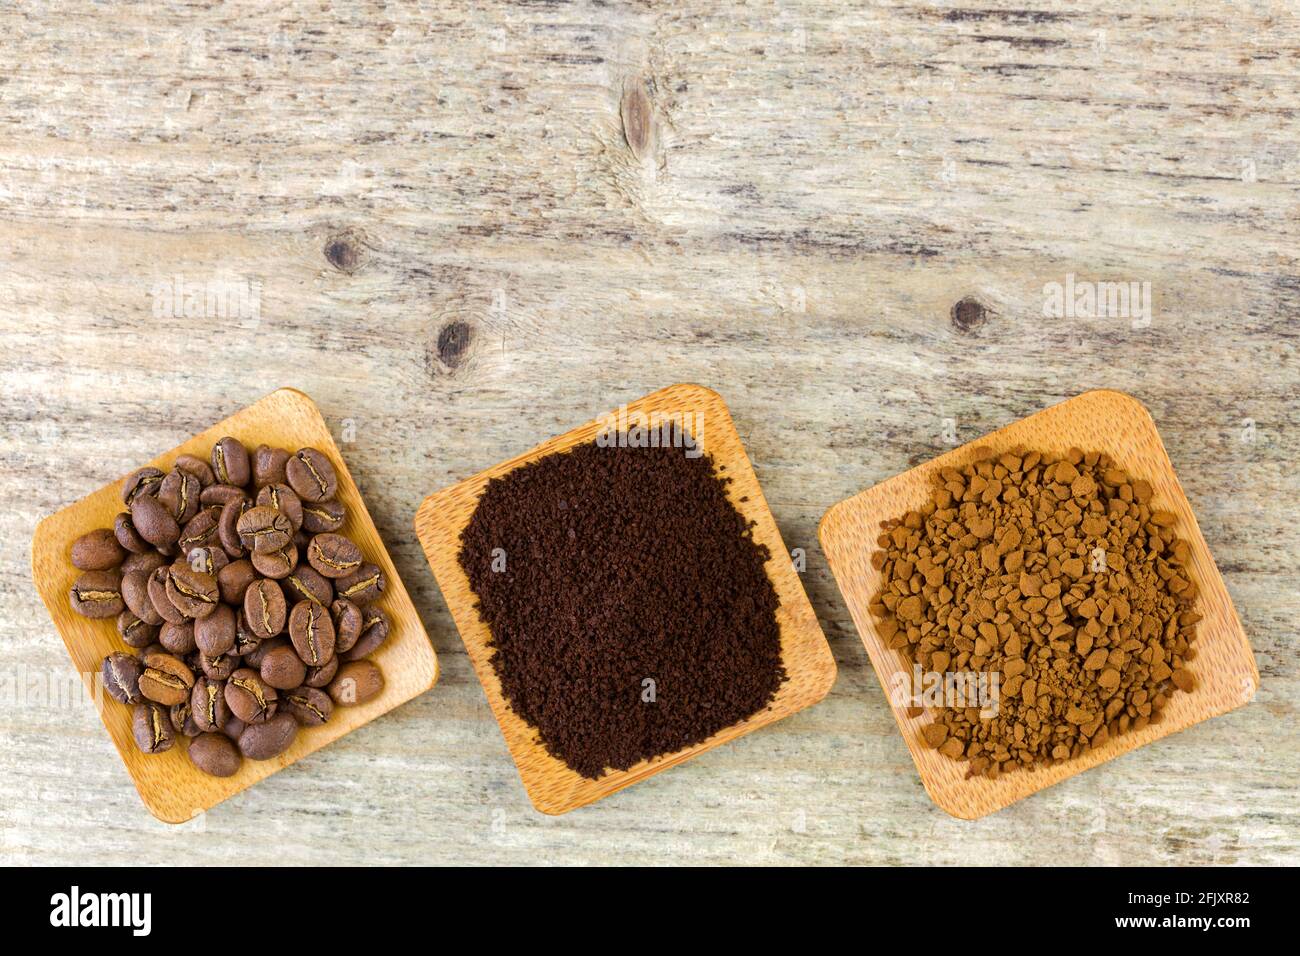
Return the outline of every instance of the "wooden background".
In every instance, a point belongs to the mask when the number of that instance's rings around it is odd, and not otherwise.
[[[0,861],[18,862],[237,862],[250,841],[275,842],[278,863],[496,862],[1299,863],[1296,620],[1298,398],[1300,22],[1284,2],[1037,1],[1031,11],[995,0],[895,4],[356,2],[62,4],[0,0],[0,334]],[[1123,757],[972,825],[949,818],[928,801],[815,542],[816,521],[837,500],[979,434],[1093,386],[1128,390],[1149,404],[1255,647],[1263,684],[1255,704]],[[625,401],[677,380],[708,384],[727,398],[787,544],[808,549],[806,583],[841,670],[823,704],[564,818],[531,811],[410,526],[422,497]],[[435,690],[179,829],[147,815],[89,704],[29,580],[28,547],[36,520],[282,384],[307,390],[326,414],[442,659]],[[1153,319],[1043,317],[1043,284],[1078,279],[1151,282]],[[207,288],[228,280],[260,283],[259,308],[232,320],[158,314],[160,282]]]

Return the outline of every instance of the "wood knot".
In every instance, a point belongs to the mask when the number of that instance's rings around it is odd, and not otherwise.
[[[449,368],[456,368],[463,361],[473,336],[472,326],[464,321],[457,320],[448,323],[438,332],[436,350],[439,360]]]
[[[328,262],[338,271],[348,274],[356,272],[364,262],[364,254],[362,246],[356,237],[350,234],[339,234],[329,238],[324,245],[323,253]]]
[[[624,137],[629,149],[638,160],[643,160],[652,154],[654,146],[654,122],[653,109],[644,80],[639,79],[626,82],[620,106],[620,114]]]
[[[950,315],[952,324],[960,331],[970,333],[975,331],[986,323],[990,314],[989,310],[974,297],[968,296],[961,299],[952,306]]]

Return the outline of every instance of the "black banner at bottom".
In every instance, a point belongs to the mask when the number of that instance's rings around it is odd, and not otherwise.
[[[993,931],[1045,931],[1067,940],[1183,938],[1194,932],[1225,941],[1260,928],[1280,929],[1281,884],[1290,882],[1290,873],[1256,869],[869,869],[788,871],[768,870],[640,870],[616,873],[464,870],[456,873],[415,869],[259,869],[11,869],[5,872],[8,926],[18,932],[138,943],[256,938],[260,946],[317,941],[337,946],[354,939],[368,946],[447,926],[463,912],[489,918],[495,940],[556,929],[575,917],[585,936],[665,933],[682,918],[690,919],[692,943],[702,930],[727,942],[768,939],[773,930],[798,931],[813,912],[822,928],[829,917],[843,928],[856,918],[939,934]]]

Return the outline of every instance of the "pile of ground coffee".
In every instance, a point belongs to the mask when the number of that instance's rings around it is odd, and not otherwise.
[[[779,600],[763,566],[772,555],[752,539],[752,528],[726,497],[726,479],[715,475],[711,457],[687,457],[680,442],[666,441],[663,447],[628,447],[620,440],[611,447],[588,444],[529,463],[488,484],[461,539],[460,562],[479,601],[478,610],[491,631],[494,667],[510,706],[533,728],[548,751],[588,779],[697,743],[767,707],[785,678],[776,613]]]
[[[927,744],[952,758],[969,761],[968,773],[992,776],[1014,769],[1070,759],[1116,735],[1156,722],[1171,692],[1192,690],[1196,683],[1186,664],[1193,656],[1196,586],[1189,572],[1189,546],[1174,534],[1175,514],[1153,508],[1151,484],[1131,477],[1105,454],[1072,449],[1062,458],[1020,448],[1000,455],[983,448],[969,466],[940,470],[930,499],[921,509],[885,523],[872,564],[882,572],[882,586],[870,605],[884,639],[927,673],[996,672],[998,692],[994,707],[939,707],[922,732]]]

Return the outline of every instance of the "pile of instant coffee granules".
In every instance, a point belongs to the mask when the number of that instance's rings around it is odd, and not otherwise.
[[[537,731],[546,750],[588,779],[695,744],[767,707],[785,678],[776,613],[779,600],[763,568],[771,554],[752,539],[751,527],[726,497],[726,479],[716,477],[709,456],[689,458],[681,447],[599,447],[595,442],[530,463],[489,482],[461,539],[460,562],[479,601],[478,610],[491,631],[494,667],[510,706]]]
[[[1175,514],[1152,508],[1152,485],[1127,474],[1102,453],[1071,450],[1062,458],[1020,448],[1001,455],[981,448],[970,466],[940,470],[930,499],[921,509],[885,523],[872,564],[882,572],[882,587],[870,605],[882,637],[927,672],[997,672],[998,692],[994,708],[946,706],[922,729],[926,743],[953,759],[969,761],[968,775],[996,776],[1016,768],[1070,759],[1118,734],[1158,721],[1161,709],[1175,690],[1191,691],[1196,681],[1185,665],[1193,656],[1196,586],[1188,572],[1189,546],[1174,534]]]

